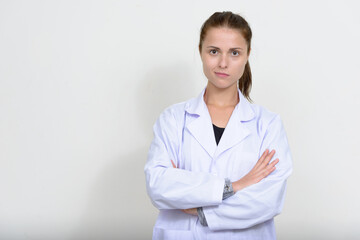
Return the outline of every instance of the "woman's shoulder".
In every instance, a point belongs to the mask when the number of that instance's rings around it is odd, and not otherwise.
[[[256,128],[260,135],[264,136],[266,134],[275,134],[285,133],[284,123],[283,123],[282,119],[278,113],[272,111],[265,107],[261,105],[255,104],[251,104],[252,109],[254,110],[255,116],[253,124],[256,125]]]
[[[270,125],[272,123],[277,122],[281,124],[281,119],[279,114],[270,110],[262,105],[251,103],[250,105],[254,112],[254,116],[255,116],[254,120],[259,123],[257,124],[260,125],[261,125],[265,127]]]
[[[191,99],[186,101],[180,102],[170,105],[164,109],[161,113],[159,117],[159,119],[162,119],[168,121],[174,120],[175,121],[180,121],[182,120],[184,115],[185,109],[188,103]]]

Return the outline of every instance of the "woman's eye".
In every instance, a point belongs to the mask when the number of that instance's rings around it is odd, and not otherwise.
[[[217,50],[213,50],[215,49],[211,50],[210,49],[210,54],[215,55],[217,52]]]
[[[239,52],[237,51],[233,51],[232,54],[234,56],[238,56],[239,54]]]

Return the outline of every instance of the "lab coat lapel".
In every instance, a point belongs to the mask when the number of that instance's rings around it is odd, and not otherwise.
[[[199,143],[208,153],[213,158],[215,158],[228,149],[240,142],[250,134],[250,130],[245,126],[243,122],[249,121],[254,118],[255,115],[250,103],[245,98],[239,90],[238,91],[240,101],[235,107],[222,136],[218,146],[216,144],[211,118],[203,98],[205,90],[204,88],[200,95],[196,98],[189,100],[185,108],[186,116],[185,126]]]
[[[192,99],[187,103],[186,109],[186,127],[188,130],[199,143],[206,151],[212,158],[215,153],[217,147],[214,134],[211,118],[206,105],[203,99],[204,94],[205,90],[204,88],[200,95],[196,98]]]
[[[239,89],[238,91],[240,100],[234,109],[225,129],[218,146],[214,157],[218,156],[225,151],[231,148],[240,142],[244,139],[251,134],[250,130],[246,127],[244,123],[253,119],[255,115],[250,103],[248,101],[241,93]]]

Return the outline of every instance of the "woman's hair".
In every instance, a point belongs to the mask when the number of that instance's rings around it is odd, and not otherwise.
[[[227,27],[232,29],[239,30],[242,35],[245,39],[248,45],[247,54],[250,54],[251,44],[252,32],[250,26],[244,18],[237,14],[235,14],[230,11],[226,11],[222,12],[216,12],[207,19],[204,23],[201,28],[199,46],[199,51],[201,52],[203,42],[209,29],[212,28]],[[252,101],[249,95],[251,90],[252,82],[252,76],[249,61],[247,61],[243,74],[239,80],[239,88],[243,95],[250,101]]]

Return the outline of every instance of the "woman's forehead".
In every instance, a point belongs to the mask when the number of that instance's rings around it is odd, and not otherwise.
[[[243,47],[247,45],[247,43],[245,39],[239,30],[226,27],[223,27],[219,28],[209,28],[204,39],[204,46],[207,45],[220,45],[216,47],[232,45],[237,45],[238,48],[239,47]],[[236,47],[236,46],[232,46],[232,47]]]

